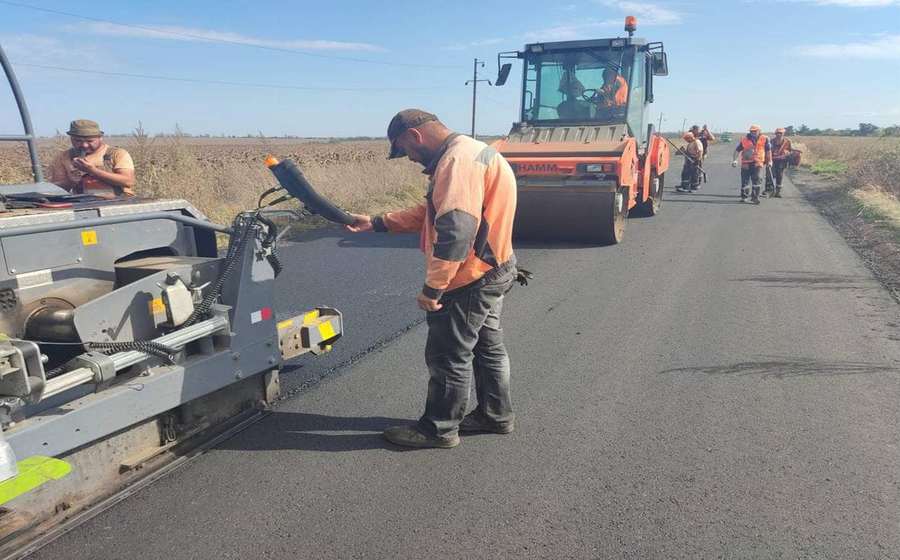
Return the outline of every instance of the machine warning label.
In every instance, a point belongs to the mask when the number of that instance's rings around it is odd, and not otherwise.
[[[254,324],[264,320],[269,320],[273,318],[272,308],[266,307],[251,313],[250,318],[252,323]]]
[[[86,246],[90,246],[98,244],[98,238],[96,230],[85,230],[81,232],[82,245]]]
[[[15,277],[19,289],[23,289],[30,288],[52,284],[53,280],[51,270],[47,269],[26,273],[20,274]]]
[[[149,306],[151,314],[155,315],[164,314],[166,311],[165,305],[162,298],[154,298],[149,302]]]

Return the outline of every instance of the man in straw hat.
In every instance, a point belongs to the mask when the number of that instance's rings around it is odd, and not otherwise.
[[[389,158],[405,157],[424,166],[430,182],[424,202],[413,207],[379,216],[354,215],[355,222],[348,227],[349,231],[418,232],[426,264],[425,282],[416,299],[419,307],[426,312],[428,333],[424,356],[430,375],[424,413],[415,424],[388,428],[383,434],[387,440],[400,446],[450,448],[460,444],[459,432],[512,433],[515,423],[510,397],[510,363],[504,343],[500,319],[504,296],[519,274],[512,248],[512,229],[516,206],[516,178],[509,164],[495,149],[473,138],[452,132],[434,115],[416,108],[399,112],[389,123],[388,136],[391,145]],[[478,403],[472,412],[466,415],[472,378]]]
[[[133,160],[126,150],[108,145],[103,141],[103,132],[95,121],[84,119],[71,121],[68,133],[72,147],[62,152],[53,160],[50,169],[51,182],[75,194],[88,194],[110,199],[122,196],[134,196],[135,172]]]

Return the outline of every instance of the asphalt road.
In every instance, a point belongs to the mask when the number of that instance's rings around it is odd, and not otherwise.
[[[838,235],[788,184],[784,197],[755,207],[737,202],[736,171],[728,166],[730,146],[721,146],[707,165],[711,181],[697,194],[675,194],[672,172],[661,216],[629,220],[624,243],[614,247],[519,247],[519,260],[538,275],[530,287],[514,289],[505,306],[505,328],[512,360],[517,429],[513,434],[469,436],[454,450],[401,451],[382,442],[380,430],[420,414],[427,381],[422,359],[425,330],[412,299],[423,279],[415,238],[316,233],[282,251],[288,268],[281,281],[284,314],[318,303],[332,303],[346,312],[347,336],[328,358],[304,361],[285,375],[288,388],[301,388],[328,374],[322,382],[283,401],[272,416],[37,553],[37,559],[337,558],[900,558],[900,508],[898,430],[900,426],[900,315],[896,304]]]

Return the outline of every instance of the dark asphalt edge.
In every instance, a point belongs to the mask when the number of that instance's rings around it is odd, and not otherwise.
[[[833,187],[826,185],[826,181],[803,169],[790,169],[789,174],[791,181],[806,201],[822,215],[860,258],[868,269],[888,292],[896,303],[900,304],[900,261],[897,257],[900,253],[900,243],[896,239],[894,233],[889,234],[879,229],[877,225],[862,216],[859,203],[850,196],[848,185],[841,183]],[[862,231],[861,224],[870,226],[878,239],[874,243],[866,238],[866,232]],[[889,262],[889,267],[878,263]]]
[[[392,333],[377,340],[369,346],[346,359],[279,395],[277,399],[270,405],[270,409],[274,410],[284,403],[290,401],[319,386],[323,381],[340,378],[345,371],[365,359],[368,355],[386,348],[392,345],[405,335],[425,321],[424,316],[419,319]]]

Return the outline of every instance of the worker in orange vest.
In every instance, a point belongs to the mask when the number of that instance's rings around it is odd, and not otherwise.
[[[741,201],[745,202],[749,195],[751,203],[760,204],[759,198],[763,168],[772,164],[771,146],[766,136],[762,134],[759,125],[752,125],[747,135],[742,137],[735,150],[732,166],[736,168],[740,162],[741,169]],[[750,189],[752,183],[752,192]]]
[[[774,197],[780,198],[783,179],[785,169],[788,167],[792,151],[791,141],[785,135],[785,128],[778,127],[775,132],[775,136],[771,142],[773,163],[772,167],[774,184]]]
[[[628,95],[628,85],[625,79],[613,68],[606,68],[603,73],[603,79],[604,83],[597,93],[597,99],[599,107],[608,108],[616,108],[626,106]]]

